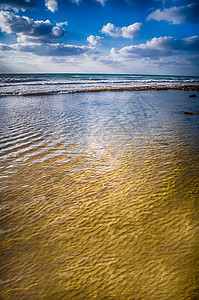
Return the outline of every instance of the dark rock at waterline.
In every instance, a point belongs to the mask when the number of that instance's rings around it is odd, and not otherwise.
[[[196,94],[193,94],[189,95],[189,97],[197,97],[197,95]]]
[[[193,115],[193,112],[191,112],[185,111],[184,114],[191,115]]]

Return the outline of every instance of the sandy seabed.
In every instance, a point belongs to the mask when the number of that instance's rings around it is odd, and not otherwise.
[[[0,189],[1,203],[0,217],[1,227],[0,235],[1,243],[0,253],[1,299],[6,300],[35,299],[56,300],[197,300],[199,295],[198,282],[199,248],[198,240],[199,214],[198,196],[199,184],[199,114],[185,115],[183,111],[199,111],[198,97],[188,98],[192,93],[182,90],[166,89],[159,92],[159,86],[151,90],[130,92],[110,89],[112,93],[90,93],[27,97],[0,97],[0,135],[1,185]]]

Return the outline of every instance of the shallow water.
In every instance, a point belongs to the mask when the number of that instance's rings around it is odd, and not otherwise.
[[[198,98],[188,98],[189,92],[168,90],[164,91],[121,92],[108,92],[35,97],[0,97],[0,116],[1,132],[0,149],[1,171],[1,208],[0,213],[1,229],[0,233],[1,243],[0,263],[1,283],[1,299],[122,299],[138,300],[173,299],[199,299],[198,280],[199,250],[198,239],[199,212],[198,199],[199,177],[199,115],[195,113],[199,108]],[[184,115],[182,111],[192,111],[194,115]]]

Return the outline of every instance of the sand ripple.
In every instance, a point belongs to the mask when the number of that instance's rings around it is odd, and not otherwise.
[[[135,93],[111,93],[85,94],[31,98],[7,98],[0,108],[5,113],[1,115],[1,139],[0,143],[1,181],[0,233],[1,245],[0,282],[2,299],[114,299],[118,300],[197,299],[198,293],[198,213],[199,164],[198,147],[198,116],[185,116],[182,112],[183,106],[190,105],[190,109],[195,109],[195,99],[187,104],[186,91],[144,91]]]

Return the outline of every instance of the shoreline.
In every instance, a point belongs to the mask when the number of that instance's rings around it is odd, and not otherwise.
[[[91,93],[98,92],[106,92],[104,91],[113,92],[134,91],[145,91],[152,90],[156,91],[169,90],[173,90],[194,91],[199,91],[199,85],[180,85],[182,86],[174,85],[167,85],[169,86],[163,85],[150,85],[146,86],[134,86],[122,87],[120,86],[116,87],[105,86],[107,87],[91,88],[83,89],[79,90],[67,91],[60,92],[60,91],[43,92],[43,91],[32,92],[26,93],[28,92],[16,94],[1,94],[0,97],[9,96],[43,96],[50,95],[67,94],[84,93],[93,92]]]

